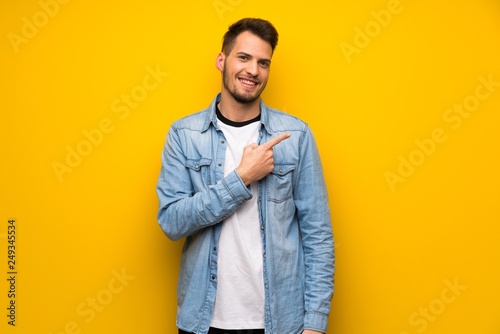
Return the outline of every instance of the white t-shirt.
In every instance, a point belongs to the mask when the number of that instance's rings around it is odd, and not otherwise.
[[[211,326],[223,329],[253,329],[264,328],[264,295],[263,272],[263,254],[259,215],[257,200],[258,188],[257,183],[251,185],[253,196],[246,202],[232,215],[223,222],[222,229],[218,245],[218,277],[217,292]],[[257,121],[243,126],[232,126],[219,121],[219,125],[225,136],[227,143],[224,174],[227,175],[237,167],[241,160],[244,147],[257,142],[261,123]]]

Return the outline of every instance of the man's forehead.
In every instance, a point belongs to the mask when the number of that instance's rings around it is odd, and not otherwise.
[[[250,32],[246,31],[238,35],[235,41],[235,43],[232,51],[236,53],[243,52],[252,56],[262,58],[271,58],[272,54],[272,47],[269,43],[258,36]]]

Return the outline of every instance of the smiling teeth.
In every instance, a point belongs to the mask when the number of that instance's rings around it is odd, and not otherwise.
[[[245,84],[253,85],[257,85],[255,84],[257,83],[243,79],[240,79],[241,82]]]

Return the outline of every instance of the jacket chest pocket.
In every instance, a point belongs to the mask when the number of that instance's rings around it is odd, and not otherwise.
[[[292,178],[295,168],[295,164],[275,164],[273,171],[267,176],[268,182],[267,193],[268,191],[268,200],[279,203],[291,198],[292,198],[293,194]]]
[[[196,192],[207,187],[210,183],[210,167],[213,160],[205,158],[201,158],[199,159],[190,159],[186,160],[185,165],[189,172],[191,181],[193,186],[193,188]]]

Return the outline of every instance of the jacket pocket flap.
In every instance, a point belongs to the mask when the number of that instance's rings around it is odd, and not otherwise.
[[[275,164],[274,167],[273,171],[270,173],[277,175],[282,176],[287,174],[295,169],[295,165],[293,164]]]
[[[211,163],[211,159],[203,158],[199,158],[201,159],[190,159],[186,160],[185,166],[190,169],[195,170],[193,171],[198,171],[200,170],[202,166],[209,166]]]

